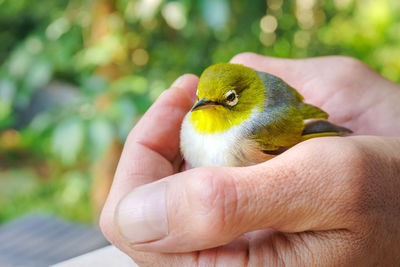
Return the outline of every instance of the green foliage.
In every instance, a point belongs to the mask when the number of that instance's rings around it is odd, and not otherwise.
[[[251,1],[229,0],[153,0],[93,0],[89,1],[67,0],[0,0],[0,158],[0,184],[10,171],[19,168],[35,175],[27,175],[36,184],[28,195],[9,195],[2,199],[0,216],[3,220],[24,211],[37,207],[81,220],[89,220],[90,209],[88,197],[77,197],[77,202],[65,202],[69,195],[86,194],[92,178],[90,172],[92,165],[100,160],[115,140],[123,141],[138,118],[170,83],[181,74],[189,72],[199,74],[210,64],[227,61],[237,53],[248,51],[279,57],[306,57],[339,54],[359,58],[392,80],[400,82],[400,2],[396,0],[257,0]],[[38,177],[32,162],[52,166],[44,177]],[[71,203],[75,203],[76,212],[68,212]],[[51,182],[42,182],[45,177]]]
[[[82,221],[92,221],[92,210],[88,197],[90,189],[90,180],[85,173],[77,171],[71,171],[65,173],[56,179],[49,181],[40,181],[36,174],[30,169],[22,168],[20,169],[12,169],[2,172],[0,182],[0,205],[2,208],[0,214],[0,223],[10,218],[21,215],[27,212],[38,211],[46,211],[58,214],[66,218]]]

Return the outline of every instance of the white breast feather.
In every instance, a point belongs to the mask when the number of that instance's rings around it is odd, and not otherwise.
[[[224,132],[216,133],[200,133],[194,129],[190,121],[190,113],[187,114],[183,120],[181,132],[181,150],[185,160],[191,167],[210,166],[238,166],[251,165],[271,158],[262,153],[255,141],[246,139],[246,130],[251,128],[247,124],[251,123],[252,119],[259,113],[255,110],[253,110],[251,117],[241,124],[232,127]]]

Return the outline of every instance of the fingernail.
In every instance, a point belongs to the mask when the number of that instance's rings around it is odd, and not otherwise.
[[[120,233],[123,238],[132,243],[139,243],[157,240],[165,237],[168,233],[168,226],[166,210],[166,182],[157,182],[136,188],[121,200],[116,210],[116,224]]]
[[[185,75],[183,75],[181,76],[175,80],[171,86],[172,87],[182,87],[185,79],[185,77],[184,79]]]

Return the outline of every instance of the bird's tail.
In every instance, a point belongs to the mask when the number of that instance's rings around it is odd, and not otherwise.
[[[305,127],[302,133],[303,140],[305,140],[316,137],[329,136],[339,136],[352,133],[353,132],[349,129],[333,124],[328,121],[324,119],[308,119],[310,120],[305,120]]]

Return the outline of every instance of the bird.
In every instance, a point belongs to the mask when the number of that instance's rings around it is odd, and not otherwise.
[[[180,132],[180,149],[185,161],[191,168],[207,166],[229,166],[234,167],[254,165],[268,160],[280,154],[297,144],[310,138],[328,136],[339,136],[353,133],[350,129],[336,125],[328,121],[328,114],[318,107],[303,102],[304,99],[300,93],[278,77],[267,73],[258,71],[240,64],[226,63],[219,63],[210,66],[204,70],[200,77],[196,91],[197,99],[191,109],[183,119]]]

